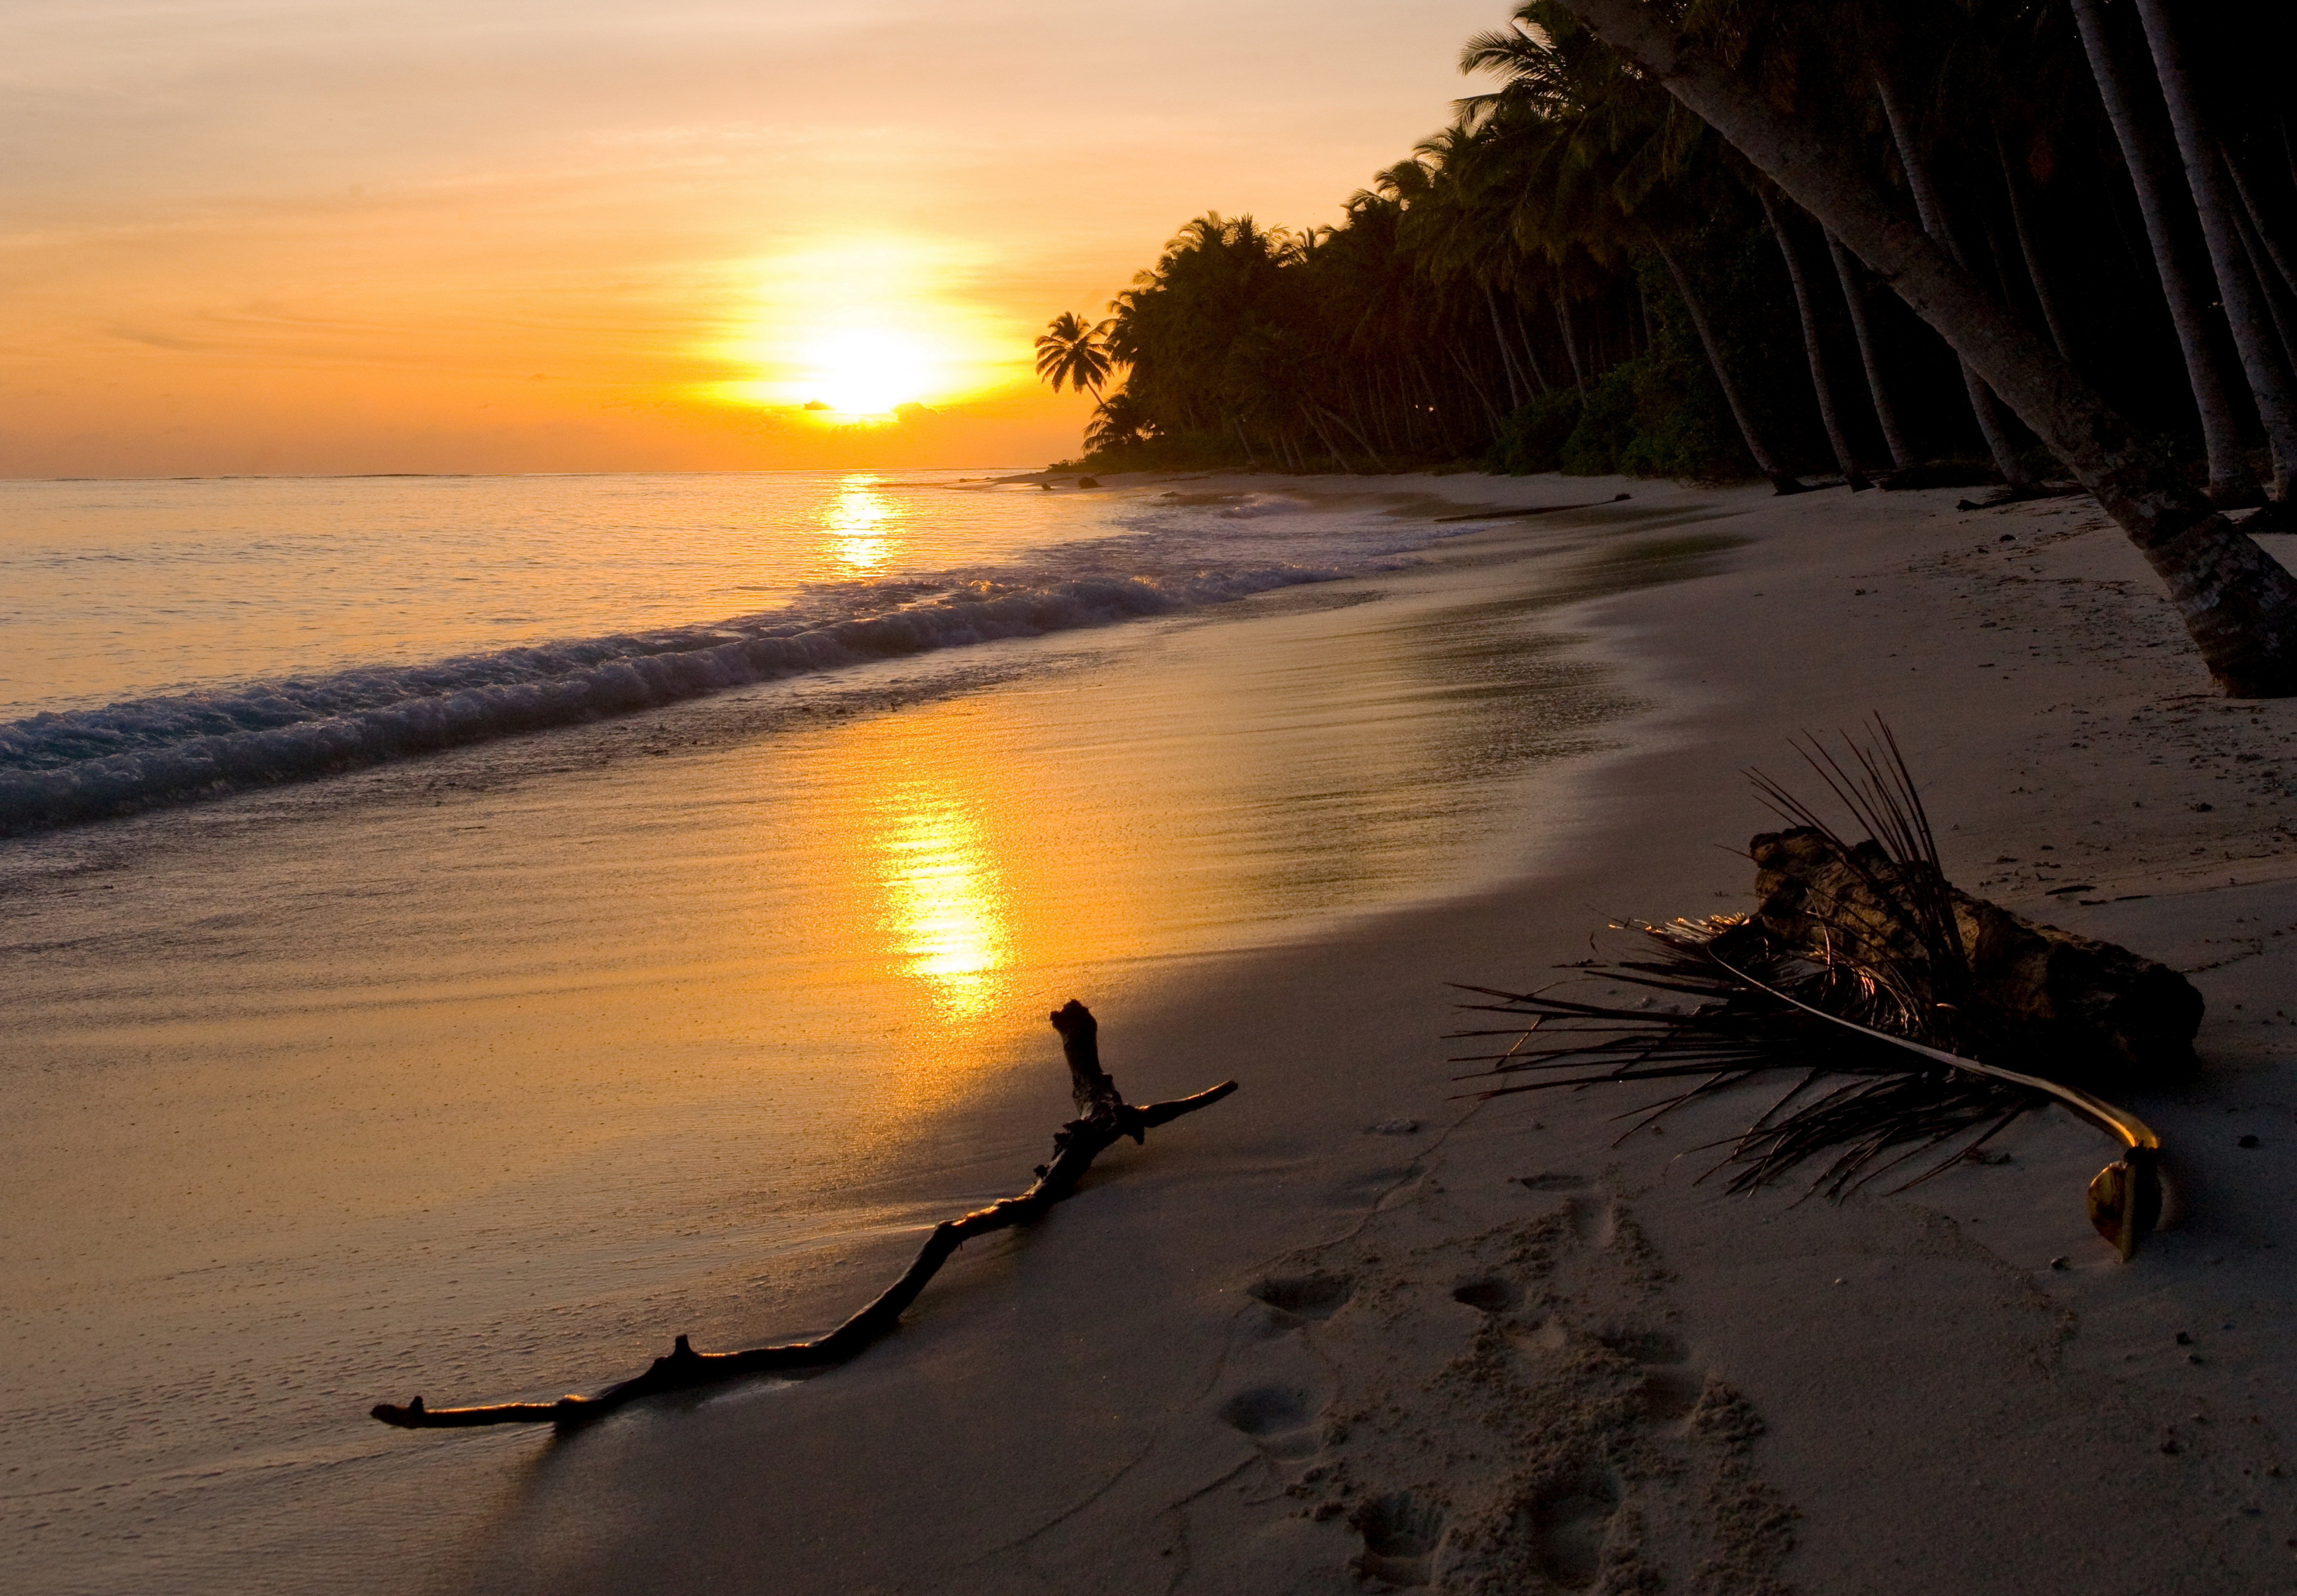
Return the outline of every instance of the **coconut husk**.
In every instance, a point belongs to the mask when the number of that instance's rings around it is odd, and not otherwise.
[[[1988,1057],[2018,1057],[2026,1070],[2095,1091],[2169,1086],[2187,1079],[2196,1065],[2193,1045],[2204,1009],[2202,996],[2178,971],[2120,946],[2038,922],[1946,884],[1944,889],[1967,967],[1956,980],[1964,1037],[1983,1039]],[[1820,827],[1805,827],[1755,835],[1748,848],[1756,867],[1757,921],[1787,948],[1853,965],[1907,970],[1931,966],[1919,930],[1906,917],[1909,871],[1925,868],[1920,860],[1901,866],[1871,838],[1849,847]]]

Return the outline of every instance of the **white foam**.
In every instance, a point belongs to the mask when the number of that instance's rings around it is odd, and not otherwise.
[[[0,835],[27,832],[218,793],[373,764],[513,734],[637,712],[737,687],[1000,638],[1033,636],[1172,612],[1393,564],[1451,529],[1371,517],[1280,493],[1214,496],[1211,504],[1126,506],[1114,534],[1035,549],[1024,564],[809,585],[786,607],[715,622],[520,646],[416,663],[377,664],[210,686],[88,708],[65,708],[0,725]]]
[[[1335,573],[1297,565],[1173,577],[1098,576],[1034,583],[976,580],[857,613],[827,617],[814,605],[704,626],[506,650],[418,666],[365,669],[44,714],[0,727],[0,832],[23,832],[241,787],[369,764],[501,736],[638,711],[738,686],[999,638],[1032,636],[1171,612]]]

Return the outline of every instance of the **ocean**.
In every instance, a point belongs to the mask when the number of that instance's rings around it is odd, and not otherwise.
[[[1182,988],[1207,962],[1518,876],[1571,834],[1579,775],[1643,706],[1554,616],[1576,599],[1696,572],[1725,542],[1667,495],[1531,520],[1446,522],[1474,494],[1414,484],[1173,482],[1118,491],[1049,491],[981,473],[1,482],[0,997],[11,1017],[0,1171],[0,1329],[10,1369],[0,1547],[18,1586],[46,1592],[430,1590],[516,1485],[538,1438],[511,1431],[408,1436],[366,1419],[371,1403],[551,1397],[631,1373],[681,1331],[712,1348],[809,1334],[868,1297],[931,1222],[1023,1185],[1066,1099],[1044,1012],[1074,995],[1101,1013],[1117,1075],[1139,1096],[1195,1089],[1184,1065],[1124,1057],[1122,1015]]]

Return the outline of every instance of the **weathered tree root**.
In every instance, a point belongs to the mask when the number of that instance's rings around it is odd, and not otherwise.
[[[591,1396],[568,1395],[554,1403],[511,1403],[446,1409],[425,1408],[420,1394],[403,1406],[383,1403],[371,1409],[373,1418],[399,1427],[458,1427],[508,1423],[583,1424],[642,1397],[706,1386],[750,1375],[830,1366],[848,1361],[889,1331],[946,1261],[968,1239],[1033,1220],[1072,1194],[1096,1157],[1124,1137],[1140,1144],[1147,1131],[1221,1100],[1238,1088],[1233,1079],[1188,1098],[1145,1106],[1128,1106],[1098,1060],[1096,1020],[1074,999],[1050,1017],[1062,1039],[1079,1115],[1055,1132],[1053,1158],[1026,1191],[935,1227],[910,1267],[881,1295],[834,1330],[814,1340],[721,1353],[696,1353],[681,1335],[670,1355],[655,1360],[646,1372]]]

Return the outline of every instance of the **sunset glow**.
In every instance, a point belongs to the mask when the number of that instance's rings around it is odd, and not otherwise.
[[[1288,0],[1242,7],[1178,0],[1147,36],[1130,17],[1032,1],[941,12],[931,29],[900,24],[882,8],[670,0],[644,9],[580,0],[542,12],[506,0],[457,4],[135,8],[29,0],[10,68],[40,91],[0,104],[0,133],[21,155],[0,177],[0,277],[17,333],[0,351],[0,475],[1019,466],[1075,453],[1091,401],[1034,381],[1030,341],[1056,312],[1098,315],[1166,237],[1206,208],[1312,222],[1445,116],[1459,38],[1496,15],[1487,0],[1444,0],[1402,17],[1367,2],[1306,11]]]
[[[715,387],[715,398],[786,412],[819,425],[890,421],[904,406],[938,407],[1032,381],[1026,356],[1033,329],[1020,319],[1004,317],[950,292],[969,274],[964,251],[920,239],[878,239],[833,243],[773,259],[762,267],[754,303],[736,335],[716,352],[750,368],[752,374]]]
[[[839,556],[849,572],[856,576],[867,575],[887,563],[890,529],[895,519],[893,506],[867,474],[847,478],[827,519]]]
[[[905,958],[907,973],[930,984],[942,1008],[953,1019],[975,1019],[985,1013],[997,989],[996,973],[1008,962],[1004,916],[993,865],[976,827],[964,810],[913,787],[895,796],[880,843],[890,942]]]

